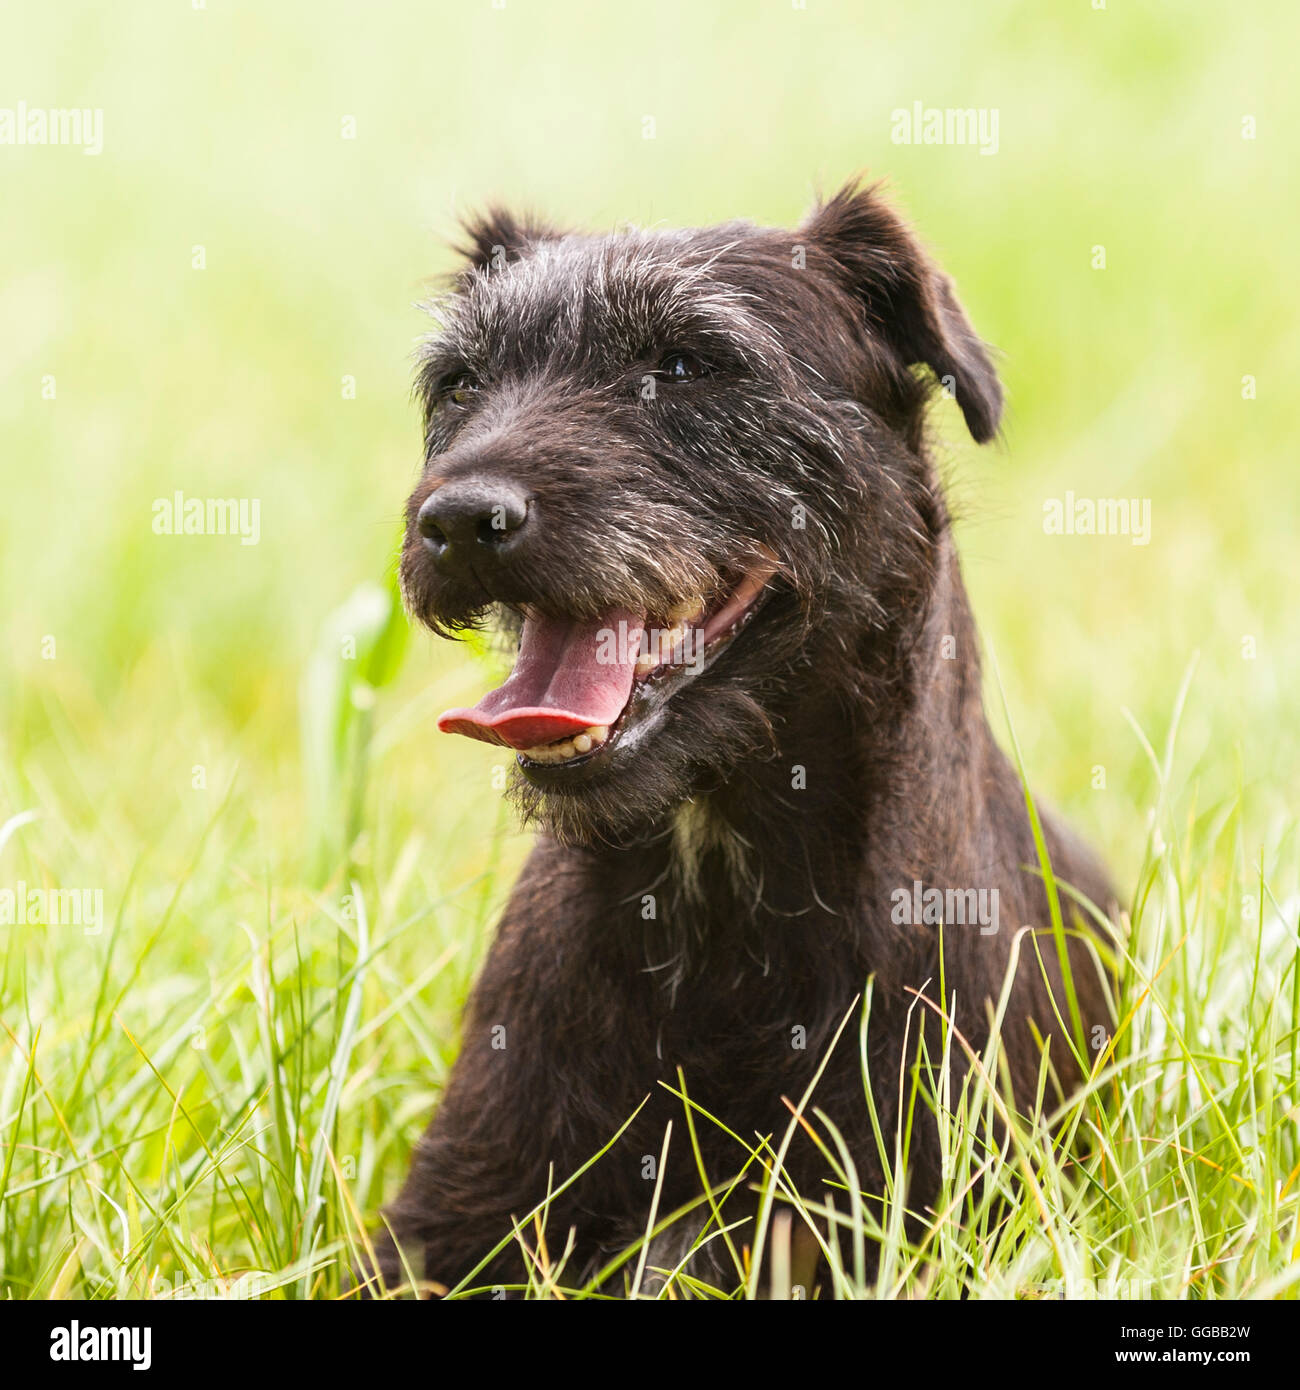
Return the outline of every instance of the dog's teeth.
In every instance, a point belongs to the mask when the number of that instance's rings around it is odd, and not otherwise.
[[[644,676],[656,667],[659,661],[658,653],[648,652],[640,655],[635,664],[635,675]]]
[[[609,726],[592,726],[571,738],[522,750],[522,755],[530,761],[545,764],[558,764],[582,755],[603,744],[609,737]]]
[[[668,610],[667,617],[669,623],[676,626],[695,621],[701,616],[704,608],[704,599],[699,596],[694,596]]]
[[[610,731],[608,726],[591,726],[571,738],[522,750],[522,756],[533,762],[545,764],[556,764],[564,762],[586,753],[606,742]]]

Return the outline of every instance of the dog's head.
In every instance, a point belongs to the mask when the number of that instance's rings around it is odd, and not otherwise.
[[[426,465],[409,502],[401,576],[412,613],[443,634],[484,623],[504,629],[519,646],[512,675],[472,708],[445,712],[438,725],[516,751],[515,790],[525,813],[568,840],[627,839],[654,828],[673,806],[773,748],[811,683],[859,680],[869,647],[924,608],[945,515],[923,447],[925,401],[937,382],[955,397],[976,440],[990,439],[998,424],[1002,394],[988,358],[943,278],[876,192],[851,186],[818,207],[794,233],[734,223],[699,230],[564,234],[497,213],[470,224],[466,267],[438,309],[443,325],[424,351],[418,383],[426,414]]]

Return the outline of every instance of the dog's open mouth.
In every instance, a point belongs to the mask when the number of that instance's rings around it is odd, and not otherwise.
[[[474,707],[450,709],[438,718],[438,729],[513,748],[526,769],[590,763],[646,723],[682,682],[699,675],[754,615],[778,563],[767,550],[760,559],[713,596],[688,599],[660,617],[615,608],[592,622],[526,614],[514,668],[504,684],[485,695]]]

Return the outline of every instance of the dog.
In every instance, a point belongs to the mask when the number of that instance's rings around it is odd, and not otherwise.
[[[1032,1105],[1045,1045],[1057,1095],[1077,1085],[1111,1026],[1106,969],[1080,902],[1113,912],[1115,896],[1100,861],[1046,810],[1037,814],[1052,873],[1042,872],[1026,793],[983,715],[978,643],[927,438],[927,403],[938,390],[955,400],[976,442],[996,436],[1003,395],[993,364],[943,275],[876,187],[854,180],[789,231],[736,222],[699,229],[580,234],[495,210],[468,220],[463,258],[417,372],[427,431],[423,473],[409,500],[400,574],[409,611],[439,635],[487,625],[518,646],[512,674],[474,706],[446,711],[438,727],[510,750],[513,804],[538,834],[467,1007],[461,1054],[387,1223],[370,1277],[392,1289],[412,1276],[426,1292],[518,1291],[539,1266],[536,1208],[546,1202],[544,1241],[568,1282],[588,1280],[646,1233],[650,1213],[693,1212],[651,1243],[650,1265],[673,1267],[725,1220],[753,1244],[757,1164],[713,1217],[702,1192],[742,1172],[746,1143],[781,1134],[821,1066],[811,1101],[843,1135],[865,1195],[881,1195],[915,1059],[943,1068],[945,1018],[971,1049],[948,1049],[953,1096],[990,1035],[990,1012],[1011,972],[1000,1041],[1015,1104]],[[939,1126],[915,1105],[907,1156],[908,1206],[920,1212],[940,1188]],[[800,1126],[783,1161],[790,1183],[809,1200],[825,1200],[828,1164]],[[725,1281],[710,1241],[691,1266]],[[692,1107],[697,1158],[683,1113],[682,1088]],[[881,1135],[864,1102],[864,1061]],[[626,1267],[601,1289],[627,1293]]]

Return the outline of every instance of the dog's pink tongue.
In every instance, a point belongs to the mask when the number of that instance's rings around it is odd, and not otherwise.
[[[448,709],[438,720],[438,729],[518,749],[539,746],[594,726],[609,726],[619,717],[630,695],[644,622],[644,617],[618,609],[590,623],[530,616],[526,619],[514,669],[503,685],[484,696],[473,708]]]

